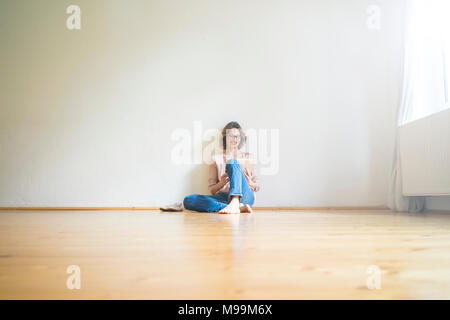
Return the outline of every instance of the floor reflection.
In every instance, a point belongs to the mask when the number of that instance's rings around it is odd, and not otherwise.
[[[255,224],[255,218],[254,214],[228,214],[206,213],[188,213],[183,215],[183,221],[184,239],[187,243],[189,260],[194,262],[197,268],[201,269],[203,284],[209,287],[213,287],[219,295],[225,290],[239,290],[239,280],[241,277],[240,273],[245,262],[245,256],[249,248],[248,244],[251,242]],[[221,276],[219,278],[212,276],[217,274],[217,270]],[[208,240],[208,244],[204,242],[205,236]]]

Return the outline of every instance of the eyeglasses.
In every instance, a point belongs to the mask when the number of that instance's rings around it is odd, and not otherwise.
[[[228,137],[231,139],[235,139],[240,140],[241,138],[241,136],[239,135],[235,135],[227,134],[227,138]]]

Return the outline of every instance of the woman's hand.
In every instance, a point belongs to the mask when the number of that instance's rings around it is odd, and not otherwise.
[[[260,186],[256,184],[252,183],[249,183],[249,187],[254,191],[256,192],[260,190]]]
[[[214,185],[210,187],[211,194],[215,195],[218,191],[224,187],[229,181],[229,178],[227,174],[225,172],[220,178],[218,182]]]
[[[253,171],[249,170],[246,168],[244,172],[249,177],[248,182],[249,186],[252,190],[256,192],[260,190],[260,187],[256,181],[256,177],[254,176]]]
[[[229,181],[229,177],[228,177],[227,173],[224,173],[220,178],[219,182],[222,187],[226,185]]]

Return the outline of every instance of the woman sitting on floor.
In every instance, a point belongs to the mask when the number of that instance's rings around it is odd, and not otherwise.
[[[236,122],[230,122],[222,129],[223,145],[223,153],[214,155],[210,167],[209,189],[212,195],[203,195],[195,194],[184,197],[183,205],[187,209],[202,212],[215,212],[227,214],[245,212],[252,212],[252,206],[255,200],[255,194],[260,188],[257,183],[252,164],[252,159],[250,154],[239,150],[246,142],[246,137],[240,125]]]

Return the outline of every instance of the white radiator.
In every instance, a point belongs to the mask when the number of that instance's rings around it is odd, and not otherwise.
[[[402,187],[404,196],[421,196],[444,195],[450,195],[450,109],[446,109],[442,111],[406,124],[399,128],[399,141],[400,159],[402,171]]]

